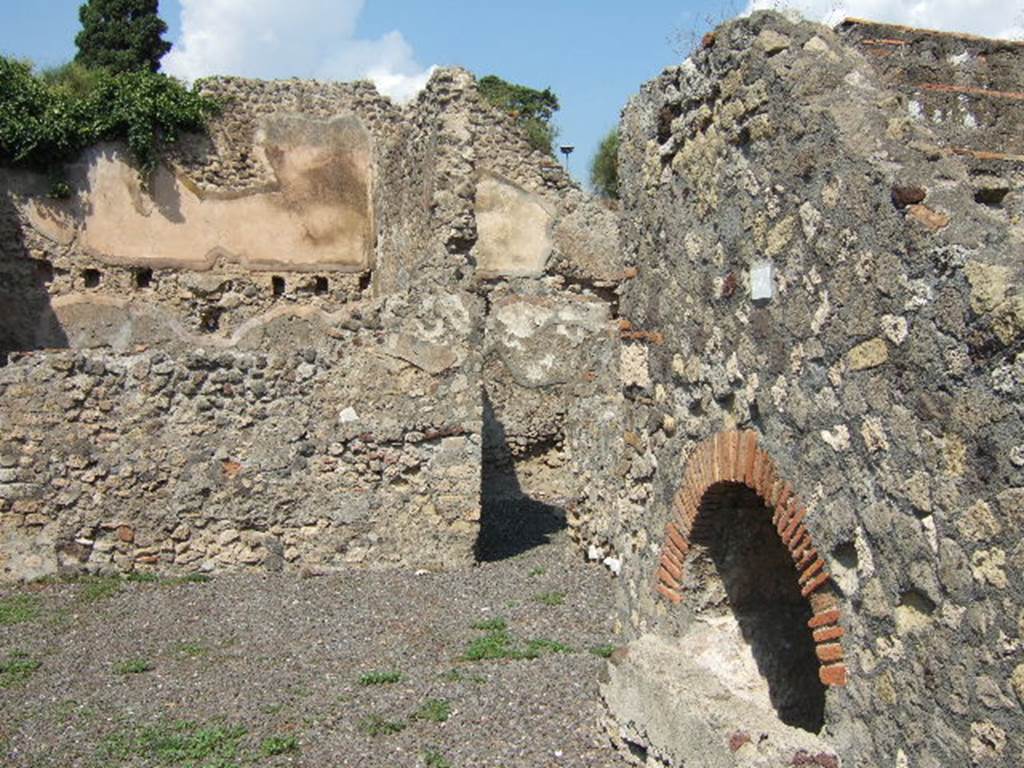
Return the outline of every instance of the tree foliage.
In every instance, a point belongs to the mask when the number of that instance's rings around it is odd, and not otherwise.
[[[619,143],[619,132],[617,128],[613,128],[604,138],[600,144],[591,162],[590,175],[591,183],[595,191],[601,196],[612,199],[619,199],[618,157]]]
[[[516,118],[523,128],[532,147],[550,154],[554,153],[553,145],[557,135],[557,128],[550,122],[560,107],[559,100],[550,88],[539,90],[506,81],[494,75],[488,75],[478,80],[478,87],[481,94],[490,104]]]
[[[78,50],[76,62],[88,68],[104,68],[116,73],[140,71],[157,72],[160,67],[160,59],[171,49],[171,44],[163,39],[168,27],[158,14],[158,0],[88,0],[78,9],[82,28],[75,40]]]
[[[162,144],[175,140],[180,132],[202,130],[208,117],[217,109],[216,103],[187,88],[177,80],[147,70],[117,73],[106,70],[89,70],[79,65],[70,65],[36,76],[30,63],[0,57],[0,163],[53,172],[91,145],[104,141],[124,141],[144,176],[156,165]]]

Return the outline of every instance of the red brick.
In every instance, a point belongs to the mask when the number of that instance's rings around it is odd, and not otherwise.
[[[688,548],[688,542],[674,523],[669,523],[666,527],[666,534],[680,552],[686,552]]]
[[[742,477],[740,478],[747,486],[751,486],[753,481],[754,467],[755,459],[759,453],[758,448],[758,436],[756,432],[752,430],[747,430],[744,434],[746,435],[742,463]]]
[[[818,553],[812,546],[811,548],[809,539],[805,539],[801,549],[799,558],[795,558],[797,553],[794,552],[795,564],[798,571],[802,571],[807,565],[810,562],[817,557]]]
[[[657,576],[659,581],[663,584],[678,591],[679,589],[679,583],[668,570],[667,571],[663,565],[659,567]]]
[[[781,529],[785,527],[785,520],[788,519],[789,513],[788,507],[780,504],[775,506],[772,513],[772,524],[776,529],[778,533],[781,533]]]
[[[846,666],[840,663],[823,666],[819,669],[819,678],[824,685],[835,687],[844,687],[847,683],[848,679]]]
[[[811,580],[815,575],[824,568],[825,564],[824,560],[818,558],[802,572],[799,578],[799,583],[804,584]]]
[[[784,541],[791,539],[795,531],[797,525],[801,524],[807,513],[806,507],[800,504],[798,499],[794,499],[791,509],[793,510],[790,516],[788,525],[780,533]]]
[[[818,645],[815,650],[818,658],[823,662],[837,662],[843,660],[843,646],[839,643],[828,643],[826,644]]]
[[[675,569],[682,573],[684,569],[684,559],[680,558],[678,553],[667,547],[663,551],[662,558],[668,558]]]
[[[815,643],[825,643],[833,640],[837,640],[845,635],[845,631],[842,627],[836,626],[824,627],[813,632],[813,638]]]
[[[659,583],[656,588],[659,593],[674,604],[679,603],[682,599],[682,598],[678,591],[672,589],[663,584]]]
[[[759,478],[762,470],[764,453],[756,445],[753,454],[752,465],[750,469],[749,475],[746,481],[747,485],[756,491],[758,487]]]
[[[673,559],[667,553],[663,553],[660,561],[662,569],[668,572],[676,582],[681,581],[683,572],[681,566],[673,561]]]
[[[824,571],[820,573],[804,586],[801,591],[802,596],[806,597],[810,595],[823,585],[831,576],[826,572]]]
[[[808,622],[808,627],[812,629],[836,624],[840,621],[841,614],[838,609],[833,609],[814,615]]]
[[[666,553],[674,559],[678,564],[682,565],[685,560],[686,552],[687,550],[680,550],[671,540],[666,539],[663,546],[662,552]]]
[[[793,491],[792,487],[787,483],[784,483],[781,488],[775,501],[775,507],[784,511],[788,509],[789,504]]]
[[[812,614],[816,615],[825,613],[834,609],[838,609],[838,602],[830,590],[822,590],[811,595],[808,599],[811,605],[812,610]]]
[[[741,433],[737,431],[730,431],[728,434],[727,476],[730,481],[742,480],[741,438]]]
[[[799,524],[796,529],[783,535],[782,538],[783,543],[792,551],[794,546],[798,544],[807,533],[807,532],[803,524]]]

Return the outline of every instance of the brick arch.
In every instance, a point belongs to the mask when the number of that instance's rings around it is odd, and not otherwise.
[[[683,600],[681,584],[692,532],[698,517],[714,513],[715,490],[727,484],[741,484],[754,491],[773,512],[772,522],[792,558],[803,597],[810,603],[812,616],[808,623],[820,665],[819,678],[825,686],[844,686],[847,682],[839,604],[830,583],[830,575],[803,522],[807,510],[789,483],[779,476],[774,461],[759,445],[756,431],[722,431],[700,444],[689,460],[682,483],[673,500],[671,521],[667,525],[656,580],[656,591],[674,604]]]

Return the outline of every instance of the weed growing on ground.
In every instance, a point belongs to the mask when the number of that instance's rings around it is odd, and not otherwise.
[[[591,653],[602,658],[609,658],[615,650],[615,646],[611,644],[605,644],[590,648]]]
[[[94,602],[106,599],[112,597],[120,591],[122,584],[122,579],[118,576],[90,576],[79,579],[84,585],[80,594],[80,598],[86,602]]]
[[[39,600],[32,595],[15,595],[0,600],[0,626],[17,624],[34,620],[39,612]]]
[[[197,573],[193,573],[182,576],[165,579],[161,583],[173,586],[195,583],[201,584],[210,582],[213,579],[209,575]]]
[[[176,653],[193,658],[199,657],[208,653],[209,649],[205,646],[199,643],[193,642],[186,642],[177,644],[174,649]]]
[[[471,628],[484,631],[503,631],[507,629],[507,623],[505,619],[499,617],[491,619],[479,621],[472,624]]]
[[[447,721],[451,714],[451,706],[447,700],[443,699],[429,699],[420,706],[413,715],[413,719],[441,723]]]
[[[138,572],[134,571],[129,573],[125,576],[125,580],[129,582],[146,583],[152,583],[159,582],[160,578],[157,574],[150,572]]]
[[[15,651],[9,654],[6,660],[0,660],[0,689],[4,689],[24,682],[41,666],[41,662],[30,658],[26,653]]]
[[[552,591],[539,594],[535,597],[535,601],[547,606],[559,606],[563,604],[566,595],[562,592]]]
[[[404,721],[390,721],[378,715],[373,715],[360,722],[360,730],[373,737],[398,733],[405,729],[407,725]]]
[[[423,757],[426,768],[452,768],[452,765],[440,751],[434,750],[429,750],[424,753]]]
[[[516,640],[508,630],[505,620],[499,618],[472,624],[473,629],[483,630],[487,633],[471,641],[460,658],[464,661],[478,661],[504,659],[517,660],[528,660],[537,658],[545,653],[570,653],[574,651],[571,647],[558,642],[545,639],[533,639],[524,643]]]
[[[220,724],[201,726],[191,720],[140,727],[130,727],[107,736],[101,746],[101,756],[108,761],[126,762],[135,758],[150,764],[173,768],[238,768],[240,745],[246,733],[245,727]]]
[[[260,747],[260,754],[264,757],[271,757],[292,752],[298,751],[298,742],[297,737],[293,735],[285,736],[275,736],[277,735],[266,738],[262,741]]]
[[[533,577],[537,577],[542,575],[546,572],[544,568],[538,566],[529,571],[529,576]]]
[[[400,682],[402,676],[400,672],[396,671],[373,671],[362,675],[359,679],[359,684],[365,686],[392,684]]]
[[[139,658],[124,661],[115,665],[115,673],[123,675],[144,673],[154,669],[154,664],[148,660]]]
[[[529,659],[537,658],[546,653],[573,653],[574,649],[570,646],[558,642],[545,639],[532,639],[527,642],[525,649],[522,649],[520,658]]]

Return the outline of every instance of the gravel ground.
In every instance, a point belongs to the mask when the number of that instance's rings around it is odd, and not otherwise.
[[[428,768],[483,766],[623,766],[606,735],[596,681],[606,661],[591,650],[614,643],[612,579],[602,567],[582,564],[560,535],[551,543],[502,561],[442,574],[355,572],[309,579],[274,575],[221,575],[206,583],[148,583],[95,580],[32,586],[0,592],[0,765],[22,767],[229,766],[424,766]],[[489,648],[538,657],[469,661],[462,658],[470,644],[490,636]],[[471,625],[501,617],[508,631],[476,629]],[[361,677],[374,674],[399,681],[362,684]]]

